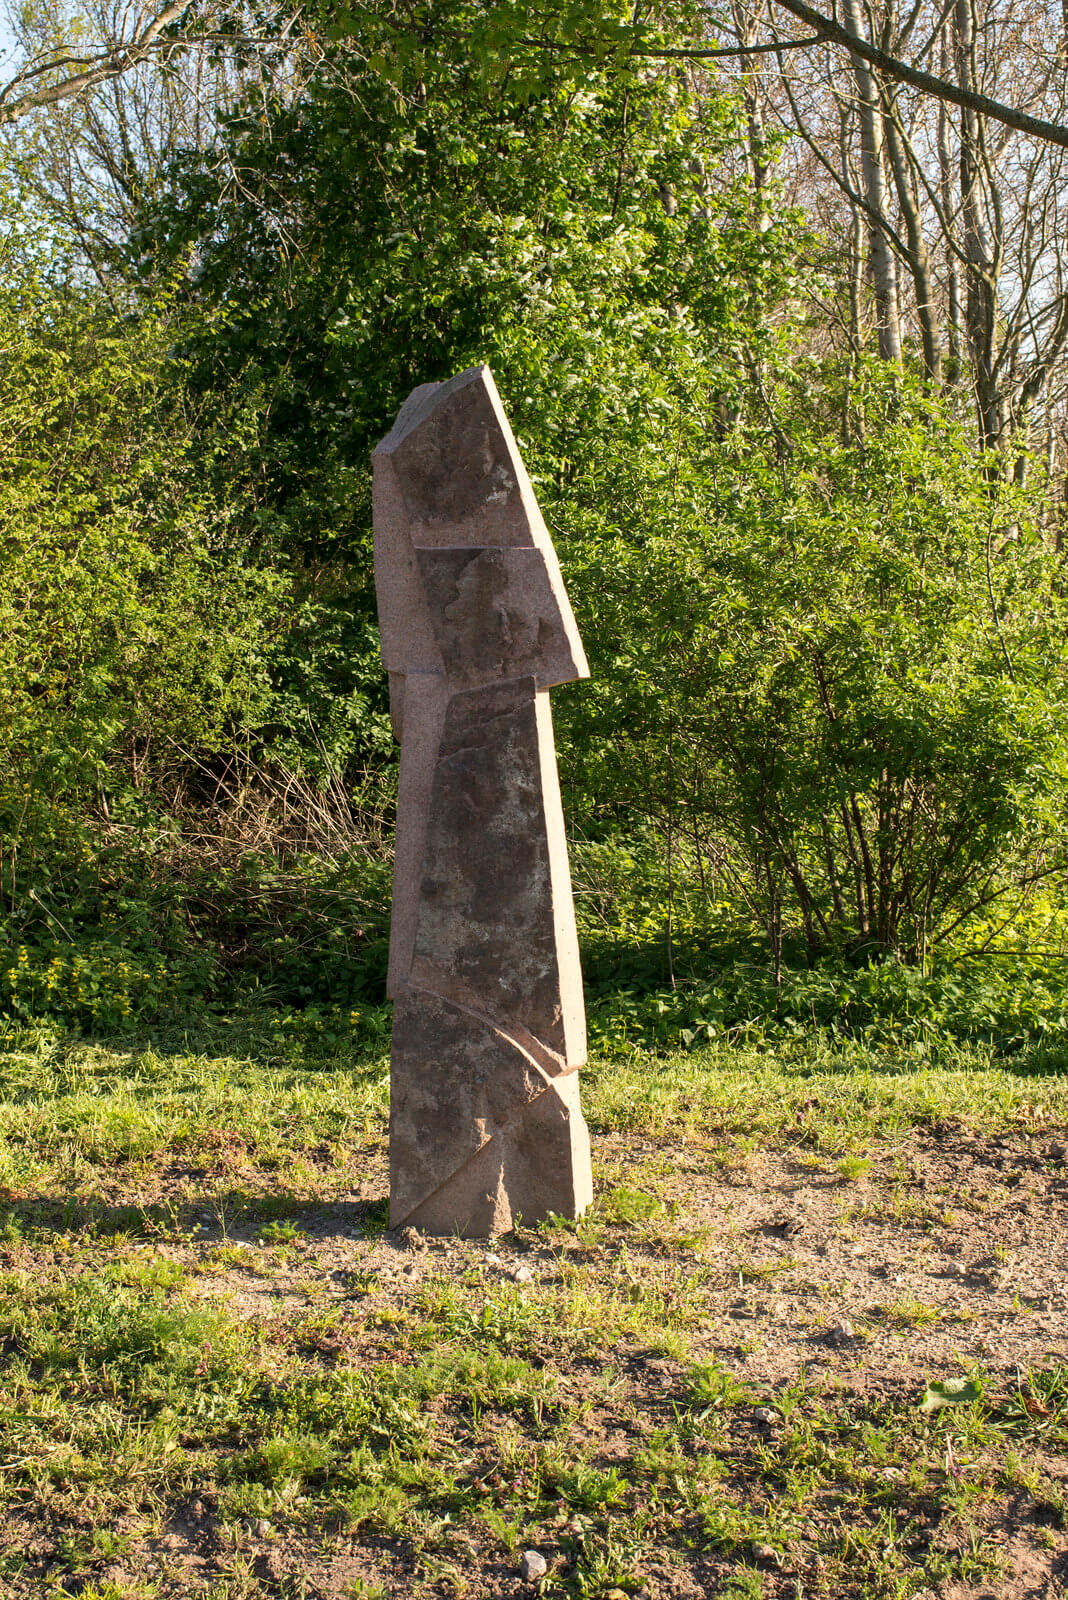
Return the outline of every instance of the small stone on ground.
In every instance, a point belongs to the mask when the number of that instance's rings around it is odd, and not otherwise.
[[[520,1574],[524,1581],[533,1581],[545,1575],[547,1571],[547,1563],[545,1559],[538,1551],[528,1550],[523,1553],[520,1565]]]

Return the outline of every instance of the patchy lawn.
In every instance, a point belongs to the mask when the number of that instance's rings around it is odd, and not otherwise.
[[[0,1074],[0,1596],[124,1600],[171,1597],[543,1596],[750,1597],[1056,1597],[1068,1588],[1068,1078],[1022,1060],[1012,1070],[974,1055],[930,1062],[803,1047],[794,1055],[719,1050],[595,1063],[584,1077],[599,1197],[590,1216],[475,1243],[385,1230],[387,1063],[319,1055],[268,1031],[239,1050],[10,1044]],[[544,1576],[523,1576],[526,1551],[543,1557]]]

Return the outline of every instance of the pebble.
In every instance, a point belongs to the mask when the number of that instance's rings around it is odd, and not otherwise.
[[[271,1525],[266,1519],[260,1518],[255,1522],[253,1530],[256,1537],[262,1539],[267,1538],[271,1531]]]
[[[771,1427],[777,1426],[780,1420],[779,1413],[770,1407],[756,1407],[753,1412],[753,1421],[762,1426]]]
[[[531,1268],[526,1265],[519,1265],[512,1273],[513,1280],[518,1283],[524,1283],[532,1281],[533,1275]]]
[[[548,1569],[546,1559],[537,1550],[527,1550],[523,1554],[520,1564],[520,1577],[527,1582],[533,1581],[545,1575]]]

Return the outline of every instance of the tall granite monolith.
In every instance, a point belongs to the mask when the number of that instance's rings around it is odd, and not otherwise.
[[[489,370],[483,365],[413,392],[373,456],[375,572],[384,665],[389,673],[391,713],[401,752],[388,991],[394,1003],[391,1061],[390,1222],[432,1232],[484,1236],[555,1213],[576,1217],[592,1199],[588,1134],[579,1106],[577,1070],[585,1059],[585,1023],[575,924],[548,694],[551,687],[589,674],[557,559]]]

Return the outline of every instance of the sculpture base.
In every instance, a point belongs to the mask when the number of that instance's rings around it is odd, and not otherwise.
[[[549,1074],[525,1049],[494,1025],[437,996],[409,990],[396,999],[391,1066],[390,1159],[390,1226],[411,1226],[428,1233],[486,1237],[557,1214],[575,1219],[592,1200],[589,1137],[579,1106],[577,1073]]]

